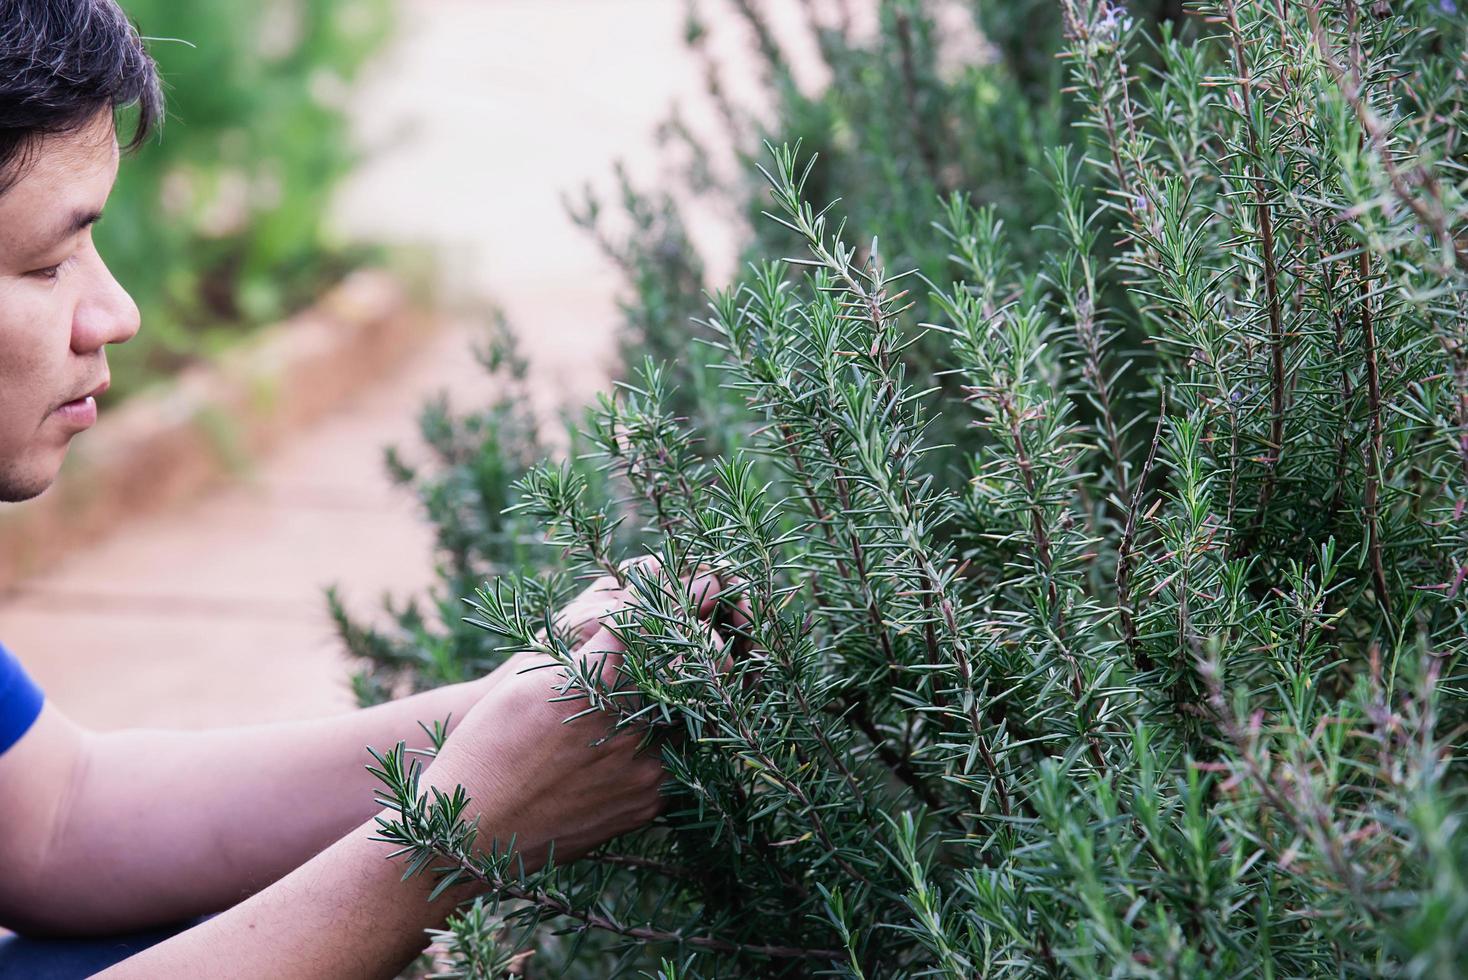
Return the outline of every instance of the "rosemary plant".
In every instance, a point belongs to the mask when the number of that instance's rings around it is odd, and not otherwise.
[[[402,847],[411,871],[486,886],[441,938],[441,976],[849,977],[1106,976],[1462,976],[1468,969],[1468,833],[1462,828],[1468,554],[1468,205],[1464,201],[1465,23],[1451,2],[1362,7],[1356,0],[1210,0],[1181,24],[1137,20],[1107,0],[1061,0],[1062,58],[1076,126],[1031,152],[1051,217],[1014,232],[944,167],[945,141],[892,153],[924,168],[930,241],[887,248],[839,219],[849,206],[814,199],[821,164],[793,145],[768,149],[766,212],[791,250],[711,297],[696,329],[709,353],[672,366],[646,360],[591,411],[569,463],[529,463],[532,428],[489,416],[432,416],[444,468],[412,475],[444,537],[443,625],[411,612],[399,637],[342,624],[375,689],[438,683],[494,663],[495,651],[537,648],[562,660],[565,690],[647,736],[674,778],[666,816],[576,864],[526,872],[509,842],[479,841],[457,796],[424,796],[403,746],[380,755],[384,837]],[[628,645],[624,676],[608,685],[555,629],[551,612],[582,574],[618,574],[636,601],[617,624]],[[711,563],[736,577],[711,625],[656,578],[618,563],[645,552],[676,571]],[[891,2],[884,23],[925,38],[933,28],[920,4]],[[853,203],[864,231],[883,222],[882,201]],[[1033,85],[1033,60],[984,68]],[[450,603],[476,579],[465,626]]]

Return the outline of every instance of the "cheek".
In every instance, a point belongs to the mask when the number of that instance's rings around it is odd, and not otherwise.
[[[63,289],[51,285],[18,282],[0,284],[0,439],[15,435],[14,428],[23,426],[33,430],[76,380],[65,375],[70,353],[70,322],[68,301]]]

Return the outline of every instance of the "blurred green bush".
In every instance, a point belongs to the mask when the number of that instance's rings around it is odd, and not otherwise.
[[[125,394],[209,354],[247,329],[299,308],[365,256],[331,237],[323,222],[333,189],[353,163],[345,109],[353,78],[388,35],[393,0],[266,0],[254,4],[217,0],[122,0],[160,66],[168,97],[168,120],[161,135],[124,163],[104,220],[96,228],[98,248],[143,310],[144,331],[114,356],[114,385]]]

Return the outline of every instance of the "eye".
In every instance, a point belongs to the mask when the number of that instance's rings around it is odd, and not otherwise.
[[[69,263],[69,257],[54,265],[39,269],[33,270],[30,275],[48,282],[57,280],[60,274]]]

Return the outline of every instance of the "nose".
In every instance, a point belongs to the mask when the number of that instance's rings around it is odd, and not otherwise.
[[[92,354],[111,344],[124,343],[136,334],[140,326],[140,313],[133,299],[111,273],[95,248],[88,246],[81,273],[82,289],[73,317],[71,347],[76,354]]]

